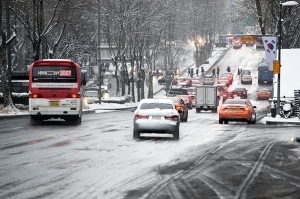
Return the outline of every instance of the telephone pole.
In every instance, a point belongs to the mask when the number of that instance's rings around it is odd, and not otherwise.
[[[98,72],[99,89],[98,93],[99,103],[100,105],[101,103],[102,93],[101,86],[102,82],[101,67],[101,23],[100,19],[101,21],[100,12],[100,0],[98,0],[98,7],[97,11],[98,17],[98,37],[97,52],[97,56]]]

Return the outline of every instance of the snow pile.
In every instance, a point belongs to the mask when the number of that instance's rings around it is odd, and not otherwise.
[[[128,109],[132,108],[137,107],[139,103],[126,103],[122,104],[116,103],[104,103],[98,104],[98,103],[96,104],[88,104],[85,108],[85,109],[90,110],[113,110]]]

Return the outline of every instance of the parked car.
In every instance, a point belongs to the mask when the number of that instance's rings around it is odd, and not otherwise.
[[[166,80],[165,77],[161,77],[163,78],[158,79],[158,84],[162,85],[160,84],[166,84]]]
[[[183,99],[179,98],[181,97],[174,96],[176,97],[161,97],[161,99],[168,99],[172,100],[173,104],[174,104],[175,108],[178,112],[180,115],[180,121],[183,122],[187,122],[188,118],[188,109],[185,104]]]
[[[213,76],[211,75],[205,75],[202,82],[204,86],[205,85],[213,85],[215,80]]]
[[[221,106],[219,112],[219,124],[224,124],[222,123],[228,124],[228,121],[245,121],[249,124],[255,124],[256,122],[256,112],[255,110],[256,106],[253,106],[250,101],[249,101],[245,99],[238,99],[234,98],[236,99],[227,99]]]
[[[228,99],[233,99],[239,95],[234,91],[225,91],[222,95],[222,103],[223,103]]]
[[[261,88],[257,90],[257,99],[266,99],[266,100],[271,98],[271,91],[269,89],[265,88]]]
[[[245,88],[239,87],[237,88],[236,88],[232,91],[235,91],[240,98],[245,99],[246,99],[248,94],[247,95],[247,90]]]
[[[133,137],[136,139],[140,138],[140,133],[165,133],[172,134],[174,139],[177,140],[179,139],[179,133],[180,117],[178,111],[176,110],[172,100],[168,99],[144,99],[140,101],[140,102],[136,110],[133,109],[134,113],[133,124]]]

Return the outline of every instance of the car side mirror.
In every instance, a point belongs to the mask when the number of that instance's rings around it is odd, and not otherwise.
[[[133,107],[131,110],[131,112],[135,112],[137,108],[138,107]]]

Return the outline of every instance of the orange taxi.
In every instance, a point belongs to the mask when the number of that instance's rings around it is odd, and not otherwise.
[[[271,98],[271,91],[269,89],[265,88],[261,88],[257,90],[257,99],[264,99],[269,100],[267,99]]]
[[[256,106],[253,106],[249,100],[245,99],[235,98],[233,99],[228,99],[224,102],[220,108],[219,113],[219,124],[228,124],[228,121],[239,121],[246,122],[249,124],[255,124],[256,122],[256,112],[255,110]]]

